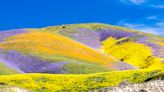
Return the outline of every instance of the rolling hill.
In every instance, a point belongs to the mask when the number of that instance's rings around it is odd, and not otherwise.
[[[17,72],[32,73],[37,73],[41,72],[48,73],[87,73],[98,72],[115,70],[125,69],[129,69],[134,68],[133,66],[119,61],[115,58],[112,56],[108,55],[77,41],[75,41],[72,39],[59,34],[60,33],[54,33],[43,31],[39,29],[33,29],[35,30],[27,29],[18,29],[20,30],[5,31],[1,32],[1,40],[0,45],[1,51],[0,55],[2,60],[2,62],[8,62],[4,64],[12,65],[10,64],[12,64],[15,69],[20,71]],[[81,68],[77,70],[77,66],[78,68],[80,67]]]
[[[32,28],[26,29],[18,29],[6,31],[0,31],[0,50],[1,48],[0,57],[1,61],[8,62],[4,64],[14,65],[13,66],[18,72],[31,73],[37,73],[41,72],[48,73],[90,73],[110,71],[115,70],[120,70],[133,69],[136,67],[131,65],[124,62],[121,62],[116,58],[109,54],[108,55],[100,50],[102,46],[102,42],[109,37],[115,37],[116,39],[128,37],[135,39],[135,42],[143,44],[152,48],[153,54],[158,57],[163,58],[163,52],[164,48],[163,44],[164,38],[154,35],[133,30],[126,28],[115,26],[97,23],[92,23],[88,24],[75,24],[67,25],[53,26],[42,28],[36,29]]]

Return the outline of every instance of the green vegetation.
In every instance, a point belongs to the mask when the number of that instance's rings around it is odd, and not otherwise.
[[[14,86],[18,87],[32,90],[36,92],[85,92],[89,90],[95,90],[100,88],[104,88],[106,87],[119,85],[121,83],[125,81],[132,83],[137,83],[142,82],[156,78],[160,78],[164,73],[163,71],[159,69],[155,70],[150,70],[133,70],[119,71],[102,73],[88,74],[77,75],[69,74],[57,74],[59,75],[53,74],[20,74],[16,75],[0,76],[0,82],[9,86]]]
[[[41,28],[41,30],[45,31],[54,32],[59,32],[63,30],[64,29],[65,30],[74,29],[78,30],[75,28],[83,28],[92,30],[96,30],[96,31],[104,29],[108,29],[119,30],[133,32],[138,32],[138,31],[123,27],[118,26],[114,26],[106,24],[100,23],[88,23],[84,24],[72,24],[64,25],[54,26],[50,26],[45,28]]]
[[[16,74],[17,72],[5,65],[6,64],[0,63],[0,75],[5,75],[12,74]]]
[[[78,74],[86,74],[90,73],[103,72],[107,72],[112,71],[112,70],[103,66],[96,64],[86,63],[82,62],[84,63],[78,62],[69,62],[68,64],[64,65],[64,70],[68,71],[67,72],[67,73]]]

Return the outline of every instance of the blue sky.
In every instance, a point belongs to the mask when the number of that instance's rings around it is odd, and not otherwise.
[[[164,35],[164,0],[0,0],[0,30],[4,30],[22,28],[35,28],[49,26],[64,24],[81,23],[86,23],[97,22],[124,26],[143,31],[160,35]]]

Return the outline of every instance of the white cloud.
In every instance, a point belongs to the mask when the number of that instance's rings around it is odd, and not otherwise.
[[[141,5],[143,5],[144,3],[145,6],[154,8],[159,9],[164,9],[164,4],[163,3],[159,4],[155,4],[154,2],[151,2],[151,0],[118,0],[121,2],[127,4]]]
[[[142,24],[136,24],[124,23],[123,25],[131,28],[144,27],[144,25]]]
[[[146,1],[144,0],[128,0],[132,3],[137,4],[137,5],[142,4]]]
[[[148,27],[144,26],[146,27],[136,28],[136,30],[138,30],[149,33],[153,34],[162,35],[164,36],[164,29],[163,31],[164,27]]]
[[[119,22],[118,25],[124,26],[137,30],[144,32],[151,33],[151,34],[155,34],[164,36],[164,21],[160,21],[162,22],[158,22],[154,24],[156,25],[152,26],[148,26],[144,24],[135,24],[123,22]]]
[[[147,19],[150,20],[159,20],[158,16],[148,16]]]
[[[138,5],[142,4],[146,2],[146,0],[120,0],[121,2],[126,3],[131,3],[137,5]]]
[[[164,5],[150,5],[151,7],[160,9],[164,9]]]
[[[153,15],[155,16],[149,16],[144,19],[151,20],[152,20],[156,21],[156,25],[159,23],[163,23],[164,22],[164,18],[163,17],[158,15]]]

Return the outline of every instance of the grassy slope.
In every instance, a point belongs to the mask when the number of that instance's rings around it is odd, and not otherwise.
[[[89,62],[94,64],[98,64],[109,67],[112,66],[112,62],[116,62],[117,61],[116,59],[112,57],[97,51],[84,45],[80,44],[77,42],[73,41],[70,39],[57,34],[51,34],[47,32],[40,32],[34,31],[32,32],[31,32],[10,37],[6,39],[2,42],[0,44],[0,48],[2,48],[6,50],[16,50],[25,54],[31,54],[40,57],[40,58],[52,60],[57,62],[60,61],[82,61],[87,63]]]
[[[9,68],[9,67],[2,63],[0,63],[0,75],[5,75],[12,74],[16,74],[17,72]]]
[[[164,72],[163,71],[159,69],[160,70],[133,70],[119,71],[102,73],[88,74],[79,75],[67,74],[57,74],[59,75],[53,74],[24,74],[14,75],[4,76],[0,76],[0,83],[2,83],[11,86],[15,86],[33,90],[36,92],[55,92],[60,90],[63,92],[85,92],[88,90],[98,89],[101,88],[118,85],[119,84],[126,81],[132,83],[145,82],[143,81],[149,80],[160,77],[163,78],[164,74]]]

